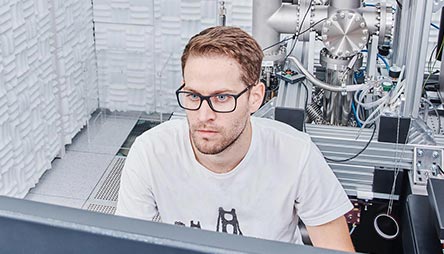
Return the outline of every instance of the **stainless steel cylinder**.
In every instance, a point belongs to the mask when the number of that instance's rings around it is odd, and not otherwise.
[[[291,4],[283,4],[268,20],[268,25],[275,30],[283,33],[287,33],[292,34],[296,33],[300,25],[299,22],[299,6]],[[306,21],[309,22],[309,20]]]
[[[267,21],[273,14],[281,5],[282,0],[253,0],[253,25],[252,30],[253,36],[257,41],[262,48],[268,47],[280,41],[280,33],[270,26]],[[265,55],[270,54],[276,53],[279,49],[279,45],[278,45],[265,51]]]
[[[321,52],[320,59],[321,64],[326,68],[326,77],[325,82],[331,85],[340,87],[342,84],[349,85],[353,85],[353,75],[354,71],[362,66],[362,55],[358,55],[358,58],[351,70],[347,69],[352,57],[342,58],[332,57],[325,48]],[[344,95],[344,93],[325,90],[323,100],[323,114],[324,120],[333,125],[342,125],[346,126],[350,116],[352,99],[353,101],[354,92],[349,92]]]
[[[330,6],[331,6],[337,9],[357,9],[361,7],[361,0],[330,0]]]
[[[372,8],[366,7],[368,8],[362,8],[359,10],[364,18],[366,22],[367,26],[369,30],[369,34],[374,34],[379,31],[380,25],[380,18],[381,20],[380,13],[380,9],[376,8]]]
[[[347,126],[351,111],[351,104],[354,96],[354,92],[350,92],[344,95],[342,93],[326,91],[324,91],[323,105],[324,113],[323,111],[324,120],[333,125],[342,125]],[[341,84],[342,72],[326,69],[326,83],[335,84]],[[346,77],[345,81],[347,85],[351,85],[353,80],[353,72],[349,72]]]

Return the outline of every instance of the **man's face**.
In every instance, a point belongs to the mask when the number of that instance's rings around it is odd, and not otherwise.
[[[204,154],[219,154],[234,144],[245,129],[248,123],[251,107],[249,90],[237,99],[237,105],[235,111],[230,113],[215,113],[204,100],[199,110],[191,111],[187,110],[187,117],[190,129],[190,134],[194,147]],[[223,56],[190,56],[185,64],[184,73],[184,80],[185,86],[182,90],[200,94],[205,96],[219,94],[238,94],[248,86],[241,81],[241,71],[236,61],[230,58]]]

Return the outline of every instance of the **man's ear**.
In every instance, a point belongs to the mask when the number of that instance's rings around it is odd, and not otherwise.
[[[253,113],[257,111],[260,107],[263,101],[263,99],[265,95],[265,85],[261,82],[260,82],[254,86],[251,87],[250,94],[249,102],[250,104],[250,113]]]

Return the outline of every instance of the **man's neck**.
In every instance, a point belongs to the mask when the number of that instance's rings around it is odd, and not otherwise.
[[[214,155],[210,155],[204,154],[200,152],[192,145],[195,156],[198,162],[209,170],[215,173],[227,173],[234,169],[242,160],[246,155],[250,147],[251,142],[252,138],[252,130],[251,123],[249,120],[247,124],[243,133],[239,136],[238,140],[229,147],[222,152],[218,154]]]

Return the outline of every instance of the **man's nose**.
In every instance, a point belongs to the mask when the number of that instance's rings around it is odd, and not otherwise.
[[[214,120],[216,116],[216,112],[215,112],[210,108],[209,103],[207,100],[202,101],[202,104],[198,111],[198,115],[199,119],[201,122],[205,122],[209,120]]]

